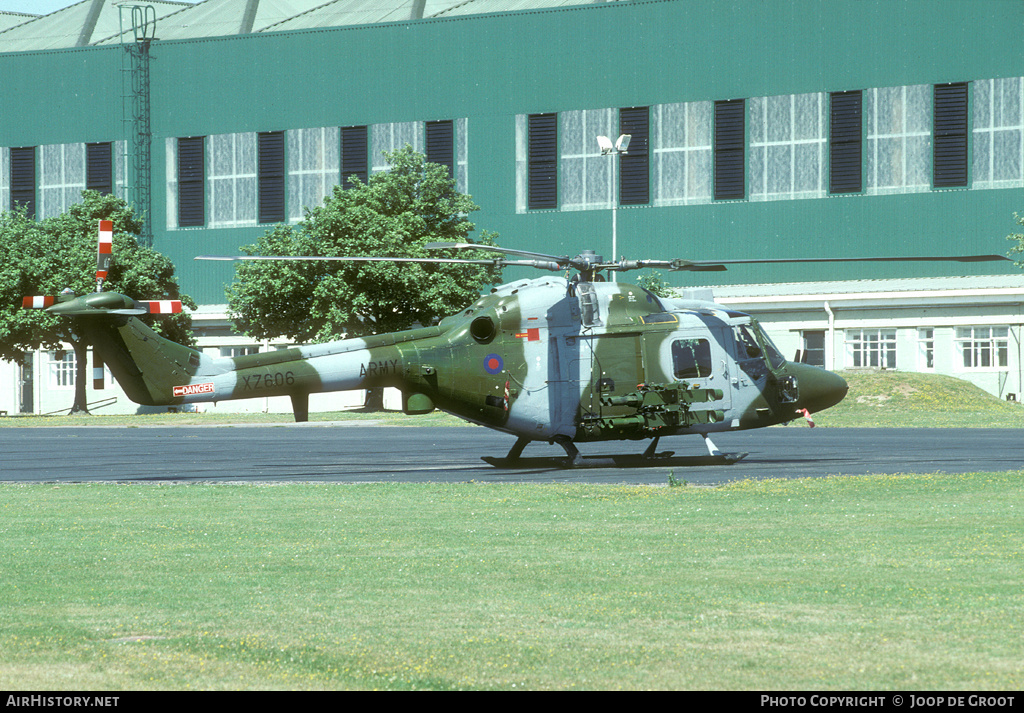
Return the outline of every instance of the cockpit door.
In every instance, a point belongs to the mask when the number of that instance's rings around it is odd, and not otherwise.
[[[692,386],[708,389],[721,389],[722,399],[707,404],[708,409],[727,410],[731,407],[732,399],[730,384],[730,361],[725,344],[729,334],[727,329],[713,326],[708,329],[694,330],[681,330],[673,332],[666,348],[668,350],[667,359],[670,369],[670,375],[675,382],[683,381]]]

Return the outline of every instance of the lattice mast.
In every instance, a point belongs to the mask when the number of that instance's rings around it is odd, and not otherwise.
[[[126,138],[124,164],[128,169],[126,178],[126,201],[131,205],[142,222],[140,242],[151,248],[153,244],[152,219],[152,139],[150,105],[150,44],[155,39],[156,11],[151,5],[120,5],[121,42],[125,51],[122,57],[122,119]]]

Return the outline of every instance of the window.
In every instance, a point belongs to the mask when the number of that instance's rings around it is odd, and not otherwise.
[[[468,119],[464,117],[455,121],[456,145],[456,190],[465,194],[469,193],[468,148]]]
[[[712,199],[713,153],[713,102],[695,102],[659,105],[652,109],[652,145],[654,156],[654,204],[660,206],[707,203]]]
[[[256,133],[217,134],[207,138],[208,146],[207,187],[209,212],[208,227],[235,227],[257,225],[257,166],[258,142]]]
[[[558,207],[557,175],[558,157],[558,114],[530,114],[527,121],[527,208],[532,209],[553,209]]]
[[[956,349],[962,360],[963,369],[979,369],[1003,367],[1007,367],[1009,352],[1007,327],[962,327],[956,329]]]
[[[690,339],[688,340],[677,340],[672,343],[672,356],[675,379],[693,379],[711,376],[712,366],[712,361],[710,343],[705,339]]]
[[[72,205],[81,201],[81,193],[86,187],[86,150],[84,144],[59,144],[40,146],[38,151],[39,161],[39,177],[37,212],[40,218],[44,218],[59,215]]]
[[[205,222],[205,158],[204,137],[191,137],[177,139],[177,215],[179,227],[190,227],[203,226]]]
[[[919,371],[930,371],[935,369],[934,329],[930,328],[922,328],[917,330],[918,350],[918,363],[917,367]]]
[[[972,188],[1024,187],[1024,77],[973,81],[972,121],[973,125],[972,158]]]
[[[824,330],[809,330],[803,332],[802,336],[803,346],[803,353],[800,361],[811,365],[825,367],[825,338],[826,334]]]
[[[384,156],[385,152],[391,152],[402,148],[408,144],[414,151],[423,152],[423,137],[424,131],[422,122],[403,122],[399,123],[379,124],[371,126],[371,172],[385,171],[390,168]]]
[[[267,132],[258,134],[258,199],[259,223],[265,224],[285,221],[285,153],[284,132]]]
[[[714,200],[744,199],[745,192],[745,100],[715,101],[714,132]]]
[[[867,120],[867,192],[875,194],[916,192],[931,190],[932,90],[929,85],[868,89],[865,98],[865,113]]]
[[[86,145],[85,188],[89,190],[95,190],[103,194],[112,194],[114,187],[112,144],[108,142],[102,143],[90,143]]]
[[[824,167],[826,146],[824,93],[754,98],[750,100],[750,199],[755,200],[768,200],[823,197],[824,193]]]
[[[48,367],[49,389],[61,389],[74,388],[75,384],[76,362],[74,351],[49,351],[48,356]]]
[[[933,185],[937,188],[966,187],[968,180],[967,170],[968,154],[967,138],[968,134],[968,83],[934,85]]]
[[[455,145],[454,126],[452,120],[430,121],[426,123],[426,161],[446,166],[449,171],[449,176],[455,178]]]
[[[614,143],[618,135],[616,111],[612,109],[595,109],[563,112],[559,114],[560,157],[559,166],[561,193],[560,205],[563,210],[607,209],[612,207],[615,197],[612,178],[614,169],[613,157],[602,155],[597,140],[598,135],[609,136]]]
[[[369,178],[368,167],[368,131],[366,126],[349,126],[341,129],[341,160],[342,184],[345,189],[351,188],[350,176],[355,176],[365,184]]]
[[[845,331],[847,359],[847,366],[854,368],[872,368],[891,369],[896,367],[896,329],[858,329]]]
[[[863,124],[862,111],[862,92],[858,91],[832,92],[830,98],[830,128],[829,132],[830,166],[829,191],[833,194],[858,193],[862,191],[862,128]]]
[[[340,173],[340,159],[339,130],[336,126],[286,131],[287,189],[288,221],[297,222],[304,218],[306,209],[318,207],[327,196],[331,195],[334,186],[338,184]],[[366,156],[365,127],[363,127],[363,171],[365,175]]]
[[[35,219],[36,215],[36,147],[9,148],[10,162],[10,206],[12,210],[17,206],[25,206],[28,217]]]
[[[649,203],[650,189],[649,162],[649,107],[644,107],[622,108],[619,113],[619,134],[629,134],[631,138],[627,152],[618,156],[619,166],[619,202],[624,205],[643,205]],[[616,136],[610,137],[615,142]]]
[[[6,147],[0,147],[0,210],[7,210],[10,206],[10,150]]]
[[[257,346],[235,346],[233,347],[220,347],[219,352],[220,356],[226,358],[230,358],[258,354],[260,348]]]

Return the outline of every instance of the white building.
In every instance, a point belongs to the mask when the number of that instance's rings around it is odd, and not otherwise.
[[[1021,339],[1024,322],[1024,275],[842,281],[789,284],[714,287],[716,302],[755,315],[788,358],[797,358],[835,371],[849,369],[887,369],[944,374],[969,381],[990,393],[1009,400],[1020,400],[1024,382]]]

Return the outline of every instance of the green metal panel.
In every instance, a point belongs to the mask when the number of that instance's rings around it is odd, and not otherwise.
[[[359,124],[497,113],[518,113],[745,97],[1020,75],[1021,55],[1006,48],[1023,46],[1019,31],[1024,10],[1007,0],[858,0],[841,4],[807,0],[784,3],[663,1],[601,4],[550,11],[154,43],[154,115],[163,120],[155,132],[166,135],[271,130],[338,123]]]
[[[0,146],[18,146],[119,140],[123,136],[121,104],[121,49],[117,47],[96,48],[30,53],[0,54],[0,74],[3,78],[2,99],[0,103]]]

